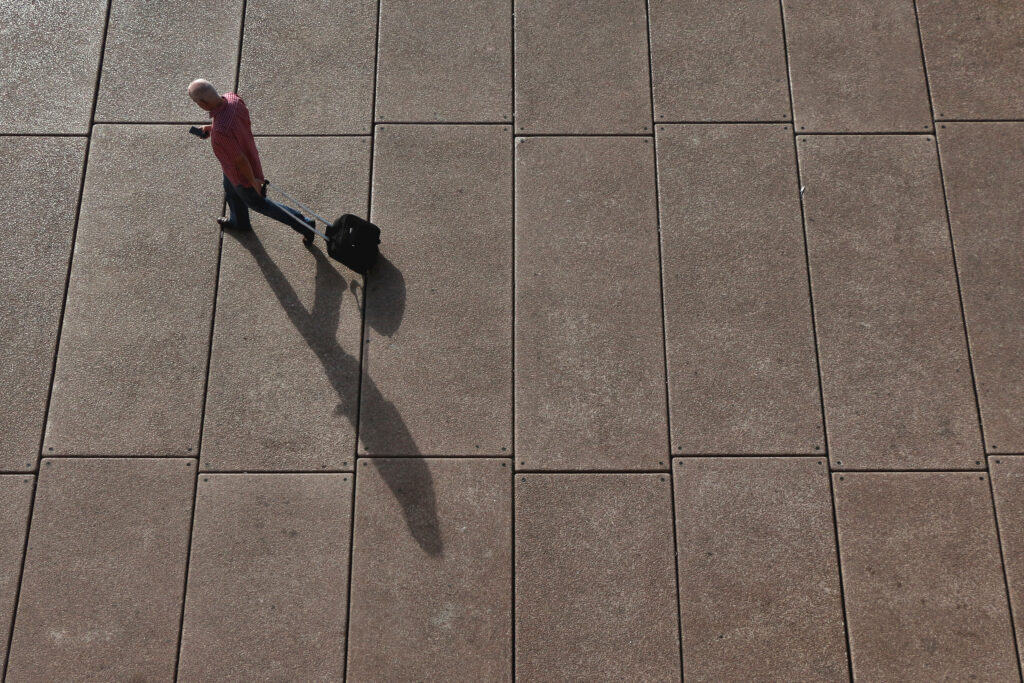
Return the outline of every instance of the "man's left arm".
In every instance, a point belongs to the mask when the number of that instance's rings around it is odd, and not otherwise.
[[[239,180],[239,187],[251,188],[262,196],[262,190],[263,180],[256,178],[249,160],[238,145],[230,138],[226,139],[214,134],[212,141],[213,151],[225,169],[232,169],[236,171],[236,176]]]
[[[251,165],[247,158],[242,154],[238,154],[234,160],[234,164],[240,178],[245,185],[253,189],[262,196],[263,192],[263,180],[256,178]]]

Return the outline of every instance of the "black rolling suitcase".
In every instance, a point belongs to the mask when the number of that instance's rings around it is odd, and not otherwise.
[[[364,275],[375,263],[379,255],[380,229],[368,221],[351,214],[344,214],[326,229],[326,240],[328,253],[331,257],[357,272]]]
[[[326,225],[326,234],[314,228],[314,232],[325,240],[329,256],[356,272],[365,275],[375,263],[379,255],[380,229],[372,223],[352,214],[344,214],[331,223],[285,192],[279,187],[268,182],[266,184],[287,199]]]

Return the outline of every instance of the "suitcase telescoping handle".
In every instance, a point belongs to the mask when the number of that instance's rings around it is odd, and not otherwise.
[[[268,187],[271,187],[285,198],[316,218],[325,225],[330,225],[331,222],[319,215],[303,203],[287,194],[283,189],[267,180],[266,182]],[[315,228],[310,229],[326,241],[329,241],[329,237]]]

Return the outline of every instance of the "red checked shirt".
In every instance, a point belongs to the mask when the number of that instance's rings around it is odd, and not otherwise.
[[[223,95],[221,105],[209,113],[213,120],[210,138],[213,150],[221,164],[224,173],[233,185],[241,187],[244,183],[236,167],[236,160],[240,154],[247,159],[257,180],[264,178],[251,127],[250,117],[244,101],[237,95],[229,92]]]

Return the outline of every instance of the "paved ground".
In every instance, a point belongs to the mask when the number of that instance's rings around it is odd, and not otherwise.
[[[429,680],[756,680],[1020,680],[1024,625],[1024,8],[1018,0],[751,0],[713,3],[694,0],[179,0],[0,0],[0,471],[0,636],[9,680]],[[202,119],[183,92],[200,75],[248,100],[268,176],[329,211],[368,214],[384,229],[384,260],[366,282],[261,217],[252,234],[219,233],[220,175],[208,145],[187,135],[185,123]]]

